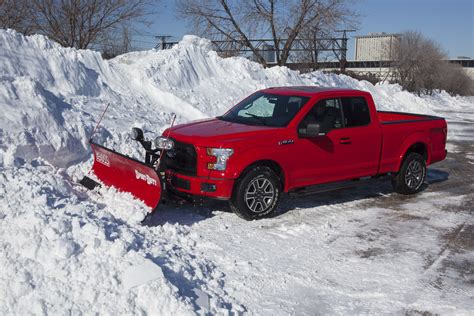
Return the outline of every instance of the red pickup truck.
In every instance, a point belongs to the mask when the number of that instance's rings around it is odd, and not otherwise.
[[[391,177],[395,191],[404,194],[412,194],[421,190],[426,174],[426,166],[446,158],[447,123],[442,117],[392,112],[377,111],[372,98],[368,92],[346,89],[303,86],[271,88],[257,91],[239,103],[222,116],[175,126],[167,130],[153,142],[156,147],[155,152],[162,150],[160,157],[147,159],[147,164],[155,168],[160,165],[157,173],[168,189],[193,196],[202,196],[229,200],[232,211],[246,219],[255,219],[274,213],[283,192],[308,192],[329,190],[360,182],[355,180],[385,176]],[[143,142],[143,135],[140,130],[135,130],[134,138]]]

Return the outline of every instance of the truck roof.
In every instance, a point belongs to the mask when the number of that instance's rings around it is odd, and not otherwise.
[[[319,93],[328,92],[339,93],[346,92],[357,92],[358,94],[362,93],[366,93],[366,92],[359,90],[344,88],[331,87],[309,86],[286,86],[282,87],[273,87],[262,90],[267,93],[286,94],[294,94],[308,96],[313,96]]]

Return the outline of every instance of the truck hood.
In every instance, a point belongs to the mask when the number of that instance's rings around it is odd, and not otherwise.
[[[179,140],[193,143],[196,145],[201,145],[204,141],[206,144],[217,142],[225,141],[225,142],[242,140],[242,138],[254,136],[262,136],[274,133],[278,128],[272,127],[247,125],[225,121],[214,118],[210,119],[201,120],[175,126],[170,131],[170,136]],[[167,131],[162,134],[166,135]]]

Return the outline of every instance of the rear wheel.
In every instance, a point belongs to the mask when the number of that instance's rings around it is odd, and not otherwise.
[[[392,184],[395,191],[402,194],[412,194],[416,193],[420,191],[424,182],[426,175],[426,163],[422,155],[415,153],[411,153],[406,156],[398,173],[392,180]]]
[[[251,220],[270,216],[276,209],[281,195],[280,180],[273,170],[271,168],[264,166],[257,166],[246,173],[238,180],[234,189],[233,195],[229,203],[233,212],[244,219]]]

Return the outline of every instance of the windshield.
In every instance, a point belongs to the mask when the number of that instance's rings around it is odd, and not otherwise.
[[[218,117],[218,119],[239,123],[251,125],[258,125],[278,127],[286,126],[306,103],[310,97],[296,96],[278,95],[259,92],[252,95],[238,104],[223,116]]]

